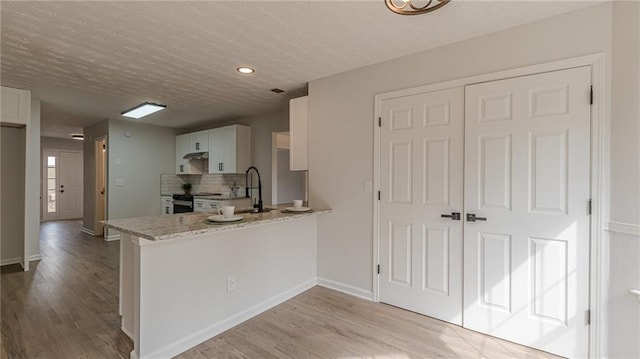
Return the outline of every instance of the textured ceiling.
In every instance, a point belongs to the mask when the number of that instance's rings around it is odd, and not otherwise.
[[[42,132],[52,135],[67,135],[70,129],[85,126],[107,118],[121,118],[120,112],[144,101],[165,103],[168,109],[138,121],[145,123],[182,128],[194,127],[208,121],[254,116],[284,108],[288,99],[305,94],[307,82],[330,75],[526,23],[595,4],[582,1],[455,1],[431,14],[409,17],[398,16],[387,10],[382,0],[374,1],[299,1],[119,2],[1,2],[1,85],[30,90],[43,101]],[[241,65],[256,67],[256,74],[242,76],[234,70]],[[285,94],[275,94],[268,90],[276,87],[286,90]]]

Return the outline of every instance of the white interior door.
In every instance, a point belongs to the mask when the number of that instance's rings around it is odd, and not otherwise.
[[[463,166],[463,117],[464,91],[462,87],[386,100],[381,103],[380,162],[380,186],[381,190],[380,213],[380,258],[379,295],[380,301],[457,324],[462,324],[462,221],[441,216],[462,212]]]
[[[465,87],[465,208],[467,216],[473,214],[486,220],[472,222],[467,218],[464,228],[464,327],[563,356],[585,358],[588,352],[588,328],[585,316],[588,309],[589,240],[590,158],[590,67],[579,68],[473,85]]]
[[[59,219],[70,219],[81,218],[83,214],[83,177],[82,156],[82,152],[69,152],[59,151],[59,180],[58,184],[59,204]]]

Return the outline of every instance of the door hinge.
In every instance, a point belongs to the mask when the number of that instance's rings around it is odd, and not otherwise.
[[[590,86],[590,102],[591,106],[593,104],[594,96],[593,90],[593,86]]]
[[[589,199],[588,202],[588,214],[591,215],[592,213],[592,199]]]
[[[379,117],[378,126],[381,127],[381,117]]]
[[[381,191],[378,191],[378,199],[380,202],[381,198]]]
[[[585,321],[586,325],[590,325],[591,323],[591,310],[589,309],[590,310],[586,310],[585,315]]]
[[[378,263],[377,268],[377,274],[380,274],[380,266]]]

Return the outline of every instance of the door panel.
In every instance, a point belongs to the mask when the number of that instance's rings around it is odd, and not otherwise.
[[[567,357],[587,357],[588,329],[584,319],[588,306],[589,242],[590,113],[589,95],[590,69],[585,67],[466,86],[465,91],[465,210],[487,221],[464,221],[464,323],[465,327]]]
[[[70,219],[81,218],[83,214],[83,182],[82,153],[78,152],[68,152],[60,151],[59,154],[59,192],[60,196],[59,207],[59,219]]]
[[[460,221],[440,216],[462,211],[463,129],[463,107],[464,93],[462,88],[457,88],[386,100],[382,102],[381,157],[380,252],[380,301],[458,324],[462,324],[462,225]]]

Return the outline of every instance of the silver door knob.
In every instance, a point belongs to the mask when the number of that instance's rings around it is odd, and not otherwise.
[[[467,212],[466,218],[467,222],[485,221],[487,221],[487,218],[483,217],[477,217],[476,214],[468,213]]]

